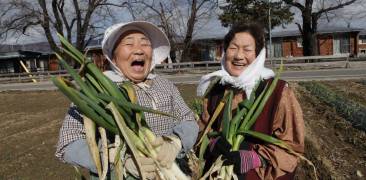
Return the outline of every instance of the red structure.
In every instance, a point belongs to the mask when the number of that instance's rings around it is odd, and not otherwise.
[[[332,27],[322,27],[318,29],[317,41],[318,55],[329,55],[348,54],[352,56],[358,56],[359,52],[359,35],[362,29],[356,28]],[[272,45],[271,50],[273,57],[296,57],[303,56],[302,39],[300,32],[297,30],[293,30],[291,31],[278,31],[272,33]]]

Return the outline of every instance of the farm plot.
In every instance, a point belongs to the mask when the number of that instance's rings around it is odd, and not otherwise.
[[[0,93],[0,113],[1,117],[0,124],[1,131],[0,132],[0,179],[73,179],[74,173],[73,167],[59,162],[54,156],[56,142],[57,144],[58,133],[62,120],[69,105],[69,101],[60,93],[55,91],[39,91],[37,92],[6,92]],[[334,108],[324,103],[314,96],[302,86],[292,82],[291,86],[294,88],[303,109],[306,128],[306,157],[310,159],[315,165],[320,179],[360,179],[356,172],[366,175],[366,136],[364,131],[353,128],[351,123],[337,113]],[[178,85],[182,95],[188,104],[192,104],[195,92],[195,85]],[[297,170],[298,172],[297,179],[313,179],[311,167],[305,164],[301,164]],[[352,86],[343,82],[326,82],[324,85],[328,87],[343,87],[350,93],[357,93],[360,88],[348,88]],[[362,85],[361,88],[365,88],[365,85],[355,82],[351,82]],[[365,103],[363,98],[362,102]]]
[[[71,179],[73,176],[73,168],[64,164],[59,162],[54,156],[55,148],[58,136],[58,132],[69,103],[67,99],[60,93],[55,91],[40,91],[38,92],[10,92],[0,93],[0,114],[1,118],[0,123],[0,165],[0,179]]]
[[[341,81],[326,81],[320,82],[324,85],[330,90],[344,97],[353,101],[361,104],[366,107],[366,80],[348,81],[343,80]]]
[[[360,110],[365,102],[364,95],[365,84],[360,86],[356,81],[337,81],[329,82],[315,82],[299,83],[303,86],[297,86],[296,90],[304,112],[304,118],[306,126],[306,155],[316,164],[320,177],[330,177],[333,179],[356,179],[364,177],[366,170],[366,137],[365,130],[359,130],[360,124],[355,122],[355,120],[364,121],[365,119],[358,118],[364,114],[365,109]],[[358,129],[354,128],[355,124]],[[356,93],[358,97],[355,99]]]

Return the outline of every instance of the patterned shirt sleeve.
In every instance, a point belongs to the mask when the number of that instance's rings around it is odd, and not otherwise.
[[[199,129],[196,120],[195,120],[193,111],[188,107],[177,88],[177,87],[172,84],[172,91],[173,103],[174,115],[178,117],[179,118],[178,123],[173,129],[173,133],[180,137],[180,138],[182,142],[183,150],[186,154],[190,149],[192,149],[194,144],[195,144],[198,134]]]
[[[63,161],[64,161],[63,156],[65,151],[65,147],[72,142],[73,142],[80,139],[85,139],[85,130],[83,124],[83,119],[76,106],[72,105],[71,106],[66,115],[59,133],[59,140],[57,144],[57,149],[55,154],[57,158],[58,158]]]

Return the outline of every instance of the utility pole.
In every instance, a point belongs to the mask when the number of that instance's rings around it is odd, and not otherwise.
[[[268,22],[269,38],[269,51],[268,58],[270,58],[271,60],[270,62],[272,66],[274,66],[272,61],[272,44],[271,29],[271,11],[270,0],[268,0]]]

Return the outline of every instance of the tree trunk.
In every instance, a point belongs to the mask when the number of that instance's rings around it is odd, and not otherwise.
[[[182,53],[181,62],[187,62],[192,61],[191,59],[190,50],[191,46],[191,42],[190,42],[192,38],[190,37],[188,38],[186,39],[188,40],[184,40],[184,45]]]
[[[177,63],[176,54],[176,48],[172,46],[171,45],[170,56],[170,57],[172,61],[172,63]]]
[[[317,23],[318,17],[316,14],[312,14],[311,6],[307,7],[306,7],[302,13],[303,25],[302,31],[303,45],[303,55],[306,56],[315,56],[319,54],[319,50],[317,40]]]
[[[314,56],[319,55],[319,47],[317,33],[317,24],[319,17],[320,17],[318,13],[314,13],[313,12],[311,21],[312,23],[312,32],[311,30],[312,36],[311,38],[312,42],[312,49],[311,56]]]
[[[302,12],[303,25],[302,30],[303,48],[303,55],[306,56],[311,56],[313,53],[314,42],[313,38],[312,19],[312,7],[310,6],[305,6],[305,7]]]
[[[184,44],[181,61],[183,62],[192,61],[191,59],[190,52],[192,37],[195,23],[196,19],[197,9],[197,2],[198,1],[194,0],[192,1],[191,12],[189,19],[187,23],[187,30],[186,35],[184,40]]]

